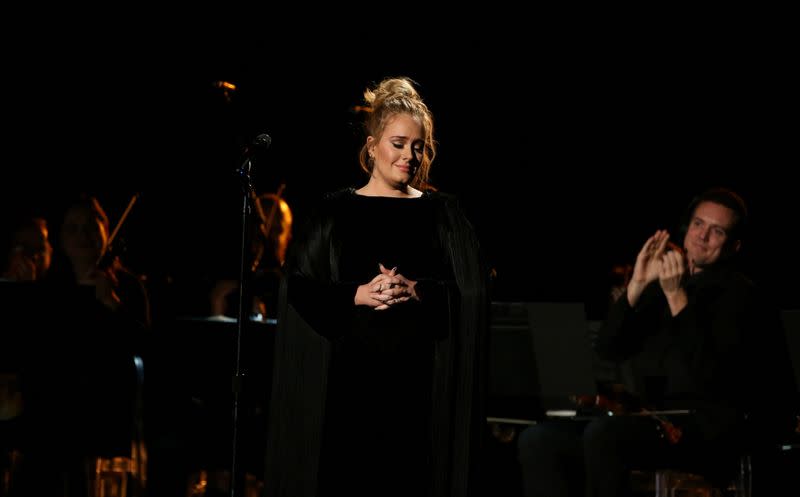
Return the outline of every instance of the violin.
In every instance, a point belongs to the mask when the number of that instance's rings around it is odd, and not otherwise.
[[[672,445],[677,444],[681,440],[683,433],[681,428],[676,426],[670,421],[664,417],[646,408],[636,405],[635,398],[624,390],[620,385],[614,385],[612,388],[613,397],[605,394],[589,395],[579,395],[571,397],[577,407],[589,409],[596,409],[610,412],[614,415],[636,415],[645,416],[657,421],[663,437]]]
[[[253,190],[250,194],[259,220],[258,228],[264,241],[269,245],[281,242],[272,240],[273,228],[274,225],[281,222],[278,216],[280,212],[283,192],[286,186],[283,182],[275,193],[267,193],[257,196]],[[253,259],[251,265],[251,272],[255,273],[259,269],[265,249],[267,248],[264,244],[260,244],[253,255]],[[262,199],[270,199],[271,203],[268,211],[264,209]],[[281,263],[283,258],[279,256]]]
[[[665,418],[652,413],[644,409],[640,412],[650,417],[659,423],[663,435],[669,443],[673,445],[678,443],[681,440],[683,433],[681,428],[676,426],[671,422]]]

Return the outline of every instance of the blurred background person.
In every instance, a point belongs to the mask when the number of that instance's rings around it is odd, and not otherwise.
[[[60,257],[54,262],[53,279],[61,283],[73,283],[83,287],[93,287],[96,300],[110,311],[123,313],[142,327],[148,327],[150,323],[150,302],[143,278],[125,267],[118,256],[109,246],[110,227],[108,217],[98,200],[93,196],[81,195],[66,208],[59,232],[59,246],[62,252],[55,254]]]
[[[39,280],[45,277],[51,265],[53,249],[49,241],[49,232],[46,220],[40,217],[32,217],[22,220],[12,232],[10,238],[10,245],[6,262],[2,275],[3,279],[15,281],[32,281]]]
[[[0,490],[10,493],[18,488],[18,475],[25,445],[25,434],[24,401],[21,372],[25,362],[26,349],[25,342],[35,327],[29,316],[35,311],[29,307],[35,300],[34,288],[29,284],[45,277],[50,267],[53,249],[49,242],[47,222],[43,217],[22,216],[13,226],[9,233],[5,233],[3,246],[6,257],[0,279],[3,283],[0,308],[4,317],[3,333],[0,339],[0,472],[2,476],[2,486]]]
[[[292,220],[292,213],[288,203],[281,196],[283,187],[276,193],[267,193],[254,197],[254,211],[251,215],[249,260],[245,263],[250,278],[244,290],[250,295],[249,315],[251,319],[262,321],[276,317],[277,297],[279,284],[287,247],[291,238]],[[210,311],[212,316],[238,317],[238,297],[239,279],[223,278],[216,281],[209,293]]]
[[[97,198],[87,195],[81,195],[66,205],[53,245],[52,265],[41,280],[41,290],[33,295],[23,354],[21,381],[25,404],[25,436],[21,479],[24,491],[40,495],[52,495],[56,492],[68,495],[86,495],[89,483],[86,468],[98,462],[105,464],[116,458],[135,462],[140,470],[145,457],[142,439],[142,380],[141,361],[137,362],[150,323],[148,295],[142,278],[126,268],[110,247],[110,229],[108,217]],[[139,470],[128,475],[132,479],[144,473]]]

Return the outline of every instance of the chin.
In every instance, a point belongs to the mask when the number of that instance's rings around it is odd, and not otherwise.
[[[410,179],[405,178],[403,179],[396,179],[394,183],[396,188],[403,188],[409,186],[411,182]]]

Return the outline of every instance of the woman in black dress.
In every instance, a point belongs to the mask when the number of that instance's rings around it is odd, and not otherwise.
[[[365,186],[327,194],[292,244],[287,262],[279,312],[265,482],[270,496],[375,495],[401,495],[460,496],[475,491],[478,450],[484,429],[485,365],[488,302],[485,275],[474,231],[452,197],[434,191],[427,181],[435,150],[432,115],[409,79],[391,78],[364,94],[371,107],[365,124],[366,140],[360,155],[361,166],[370,176]]]

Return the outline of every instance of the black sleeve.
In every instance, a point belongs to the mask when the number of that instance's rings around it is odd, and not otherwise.
[[[331,338],[336,336],[346,329],[352,320],[355,307],[354,299],[356,290],[359,284],[354,282],[334,282],[332,276],[332,239],[334,228],[335,202],[326,197],[314,210],[290,246],[286,264],[287,284],[287,301],[308,324],[319,334]]]
[[[612,306],[606,320],[600,329],[593,343],[594,349],[602,359],[618,362],[628,359],[638,353],[642,348],[647,337],[657,332],[664,312],[666,303],[657,281],[650,284],[643,292],[635,308],[629,305],[626,293],[622,295]]]

